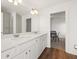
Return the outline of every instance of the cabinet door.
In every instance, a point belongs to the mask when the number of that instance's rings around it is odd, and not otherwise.
[[[25,59],[24,55],[26,54],[22,53],[20,54],[19,54],[16,56],[11,59]]]
[[[39,56],[40,47],[39,42],[39,38],[37,38],[36,41],[35,45],[36,55],[37,59]]]
[[[43,47],[44,45],[44,50],[47,45],[47,35],[45,34],[43,38],[44,42]]]
[[[15,57],[15,49],[13,47],[13,49],[6,51],[2,53],[1,54],[1,59],[11,59],[14,55]]]
[[[41,44],[40,39],[39,37],[36,41],[36,47],[37,51],[36,49],[37,53],[37,57],[39,57],[41,53]]]
[[[29,59],[37,59],[37,49],[36,45],[37,45],[35,41],[32,45],[32,46],[29,47]]]
[[[35,56],[37,56],[36,52],[37,48],[36,50],[36,43],[34,39],[33,41],[29,43],[32,45],[27,44],[30,46],[28,48],[26,44],[26,46],[24,45],[23,47],[27,47],[26,49],[24,48],[26,50],[21,49],[19,50],[17,50],[21,53],[12,58],[15,59],[37,59],[37,57]],[[23,51],[20,51],[21,50]]]
[[[40,51],[42,54],[43,46],[43,40],[41,35],[40,40]]]
[[[25,51],[19,52],[21,53],[17,55],[12,58],[13,59],[29,59],[29,55],[26,49]]]

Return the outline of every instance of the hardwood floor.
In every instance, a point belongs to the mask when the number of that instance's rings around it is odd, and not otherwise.
[[[38,59],[77,59],[77,56],[76,55],[72,55],[67,53],[63,50],[62,49],[50,48],[45,48],[45,49]]]
[[[59,42],[57,39],[56,41],[52,40],[51,41],[51,48],[54,48],[61,49],[65,50],[65,38],[59,38]]]

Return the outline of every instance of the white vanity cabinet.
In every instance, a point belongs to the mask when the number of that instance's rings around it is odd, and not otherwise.
[[[37,54],[36,52],[38,58],[43,51],[47,45],[47,35],[43,35],[41,36],[40,37],[36,39],[36,48]]]
[[[47,35],[46,34],[42,36],[42,45],[43,43],[42,47],[43,45],[42,49],[44,50],[47,45]]]
[[[13,59],[29,59],[29,52],[28,48],[23,51],[19,51],[21,52],[12,58]]]
[[[26,54],[27,53],[23,52],[21,53],[11,59],[28,59]]]
[[[14,56],[15,52],[15,48],[13,49],[11,49],[7,51],[5,51],[2,53],[1,54],[1,59],[10,59]]]
[[[36,46],[34,45],[30,47],[29,50],[29,59],[37,59],[36,56]]]
[[[42,35],[40,36],[35,38],[29,41],[19,44],[15,47],[2,53],[2,58],[0,59],[38,59],[38,58],[45,48],[46,47],[46,43],[47,39],[45,38],[48,36],[44,35]],[[25,39],[27,38],[22,38]]]
[[[40,38],[36,38],[36,46],[35,44],[36,48],[35,50],[37,50],[35,52],[37,53],[35,53],[37,58],[38,58],[41,52],[40,51]]]
[[[11,59],[35,59],[36,57],[35,58],[35,53],[36,49],[35,51],[36,47],[35,45],[37,45],[35,43],[37,42],[34,40],[31,41],[26,43],[26,42],[20,45],[16,48],[16,53],[17,55]]]

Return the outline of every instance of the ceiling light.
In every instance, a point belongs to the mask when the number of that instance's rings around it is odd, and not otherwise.
[[[31,13],[33,15],[38,15],[38,11],[37,10],[32,8]]]
[[[33,15],[35,14],[34,11],[29,12]]]
[[[12,3],[14,1],[12,0],[8,0],[8,2]]]

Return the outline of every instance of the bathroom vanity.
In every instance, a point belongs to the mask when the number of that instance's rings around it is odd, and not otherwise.
[[[1,55],[2,53],[1,58],[2,59],[38,59],[38,58],[43,51],[47,45],[46,43],[47,41],[47,33],[26,33],[28,34],[24,33],[23,34],[19,34],[19,36],[11,35],[12,34],[8,35],[2,36],[2,41],[1,46],[2,44],[1,50]]]
[[[32,27],[28,25],[31,25],[31,20],[30,23],[28,19],[28,22],[26,18],[26,22],[24,25],[26,25],[27,22],[27,25],[29,26],[23,26],[27,29],[23,29],[22,24],[22,16],[18,14],[15,12],[10,12],[6,11],[3,7],[1,14],[2,19],[1,17],[2,24],[1,22],[2,26],[0,27],[2,27],[1,32],[1,59],[38,59],[38,58],[47,45],[47,33],[36,33],[39,31],[35,30],[35,32],[30,30],[34,30],[30,28]],[[23,31],[21,30],[27,30],[25,31],[21,32]]]

